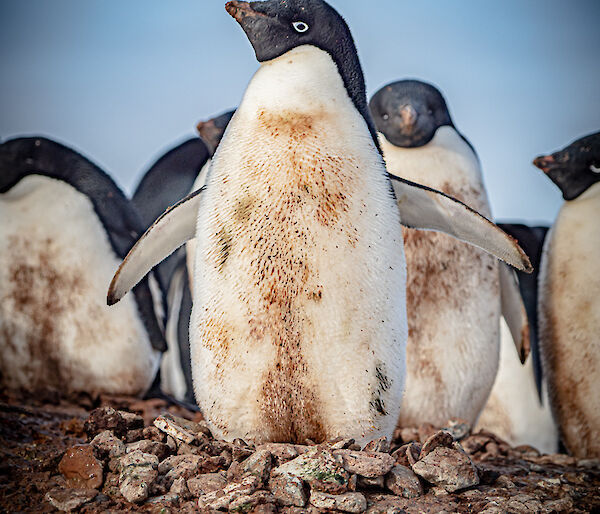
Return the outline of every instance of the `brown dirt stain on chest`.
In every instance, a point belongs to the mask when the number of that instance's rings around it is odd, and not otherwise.
[[[241,272],[228,266],[241,261],[249,264],[242,286],[238,288],[239,300],[247,305],[249,339],[243,343],[250,346],[270,343],[276,350],[276,360],[262,378],[262,392],[259,400],[261,415],[267,428],[269,440],[303,442],[308,438],[320,442],[326,437],[317,390],[304,356],[303,346],[318,343],[309,339],[310,324],[305,307],[306,303],[318,304],[329,294],[320,282],[313,256],[321,243],[315,240],[315,231],[341,235],[350,247],[356,243],[356,230],[348,218],[349,198],[357,168],[353,155],[342,155],[323,143],[333,139],[327,132],[326,114],[311,115],[286,112],[259,111],[256,120],[257,129],[254,135],[262,143],[245,154],[240,173],[246,183],[242,190],[224,189],[222,204],[227,206],[216,222],[229,234],[227,255],[218,250],[222,238],[216,229],[214,266],[225,274]],[[221,340],[216,367],[224,366],[229,358],[228,343],[222,331],[212,333],[209,315],[203,329],[203,340]]]
[[[437,387],[443,387],[442,374],[431,348],[425,348],[422,342],[432,338],[432,334],[427,333],[428,327],[427,319],[431,316],[435,316],[439,305],[447,305],[459,312],[464,306],[464,301],[473,295],[473,285],[498,280],[493,258],[481,250],[444,234],[403,228],[407,270],[407,313],[409,333],[409,343],[407,347],[407,362],[410,370],[423,378],[428,378]],[[446,183],[438,189],[479,210],[482,202],[479,192],[470,186],[456,187]]]

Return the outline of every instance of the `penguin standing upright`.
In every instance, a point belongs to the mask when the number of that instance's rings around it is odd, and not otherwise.
[[[55,388],[63,392],[90,391],[124,394],[142,394],[148,389],[154,378],[165,343],[162,328],[160,292],[151,290],[148,278],[141,282],[126,303],[113,310],[104,305],[104,292],[116,265],[128,251],[143,229],[136,211],[110,178],[84,157],[59,144],[40,137],[13,139],[0,145],[0,251],[3,264],[0,268],[0,379],[4,387],[21,388],[33,391]]]
[[[172,148],[159,158],[143,175],[131,200],[140,214],[146,230],[164,210],[184,197],[190,192],[203,186],[213,153],[234,111],[230,111],[198,124],[198,131],[201,137],[191,138]],[[166,339],[168,348],[161,361],[160,372],[160,390],[178,400],[194,403],[189,345],[189,324],[192,306],[190,283],[187,266],[188,258],[186,249],[181,249],[157,265],[157,274],[166,292]],[[187,243],[188,247],[193,245],[193,240]]]
[[[416,426],[427,421],[441,427],[449,418],[458,417],[474,424],[490,392],[498,366],[499,338],[499,323],[501,312],[500,280],[498,266],[493,257],[480,250],[443,234],[426,232],[404,228],[404,238],[407,267],[407,311],[409,334],[407,345],[407,382],[399,422],[400,426]],[[417,80],[402,80],[384,86],[371,98],[370,107],[378,131],[387,168],[389,172],[437,189],[456,198],[489,217],[490,209],[477,156],[469,143],[455,128],[442,95],[434,86]],[[524,311],[522,321],[526,321]]]
[[[530,274],[518,272],[519,287],[528,316],[531,352],[526,361],[522,364],[513,350],[512,337],[505,323],[501,321],[500,354],[499,367],[491,393],[480,416],[475,430],[482,428],[492,432],[513,446],[530,445],[544,453],[557,453],[559,440],[557,428],[552,418],[547,393],[547,380],[542,375],[537,329],[538,274],[543,244],[548,228],[544,226],[532,227],[520,224],[499,223],[498,226],[515,238],[530,258],[534,271]]]
[[[551,406],[563,443],[570,453],[579,458],[600,458],[600,195],[600,132],[578,139],[564,149],[547,156],[538,157],[534,162],[560,189],[565,201],[545,241],[540,272],[538,311],[540,341],[544,374],[548,381]]]
[[[206,186],[166,211],[140,239],[115,274],[107,299],[114,304],[156,263],[193,236],[197,239],[191,336],[192,366],[196,399],[215,436],[231,440],[238,437],[255,441],[322,441],[340,436],[355,438],[360,444],[381,436],[391,437],[399,413],[405,374],[406,315],[405,310],[405,270],[401,221],[410,226],[442,230],[481,246],[524,270],[530,263],[520,248],[492,223],[450,197],[387,173],[379,150],[376,133],[368,111],[362,73],[350,31],[338,13],[322,0],[270,0],[263,2],[228,2],[227,11],[239,22],[251,42],[260,64],[214,155]]]

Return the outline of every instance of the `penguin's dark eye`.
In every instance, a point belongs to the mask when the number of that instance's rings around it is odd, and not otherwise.
[[[386,121],[389,119],[389,115],[386,113],[385,113],[382,115],[382,119]]]
[[[302,33],[306,32],[309,28],[308,24],[304,22],[300,21],[296,21],[292,23],[293,28],[297,31],[297,32]]]
[[[594,173],[600,174],[600,162],[594,162],[590,165],[589,169]]]

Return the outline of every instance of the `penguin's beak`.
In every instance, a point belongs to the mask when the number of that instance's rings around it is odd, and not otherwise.
[[[412,105],[408,104],[403,106],[400,110],[400,114],[402,121],[402,132],[406,134],[412,133],[418,116],[416,111]]]
[[[548,173],[553,165],[554,165],[556,161],[552,155],[546,156],[539,156],[533,160],[533,164],[540,169],[545,173]]]
[[[254,11],[251,6],[249,2],[234,0],[227,2],[225,7],[227,12],[240,24],[248,17],[253,17],[264,16],[264,14]]]

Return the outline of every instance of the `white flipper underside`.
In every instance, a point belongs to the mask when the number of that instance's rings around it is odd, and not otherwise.
[[[521,362],[523,364],[530,352],[529,329],[529,325],[527,315],[519,289],[518,282],[515,272],[504,263],[500,263],[499,272],[502,314],[508,326],[516,349]]]
[[[112,280],[108,292],[107,303],[111,305],[115,304],[145,276],[152,268],[172,253],[183,244],[195,236],[198,209],[204,187],[193,192],[165,211],[141,237],[129,252],[119,267]]]
[[[480,248],[521,271],[532,272],[532,267],[528,257],[520,247],[515,240],[487,219],[461,202],[438,191],[389,174],[397,200],[402,224],[410,228],[443,232],[463,241]]]

